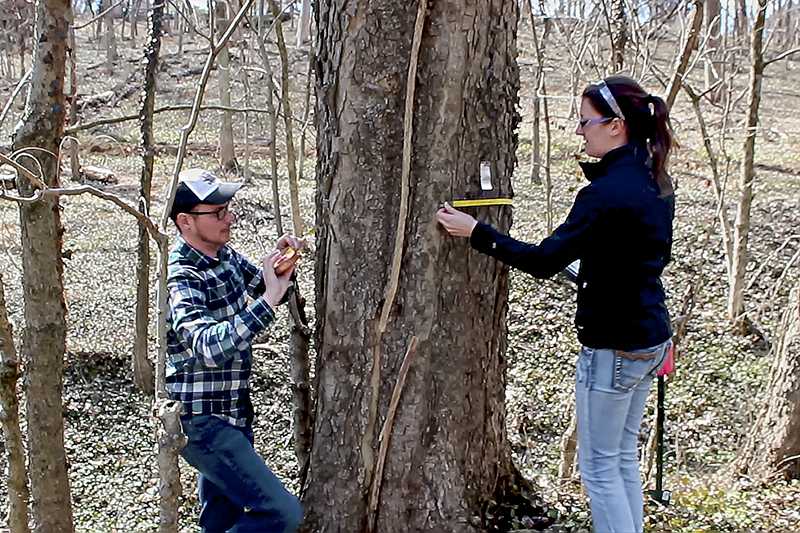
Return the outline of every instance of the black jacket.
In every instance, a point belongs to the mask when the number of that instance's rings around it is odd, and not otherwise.
[[[538,245],[524,243],[502,234],[487,224],[479,223],[473,231],[470,241],[473,248],[498,259],[509,265],[540,278],[552,277],[576,259],[581,260],[577,282],[578,288],[577,311],[575,321],[580,342],[588,347],[629,350],[651,347],[670,339],[671,326],[660,276],[671,255],[674,196],[660,197],[657,185],[651,177],[645,147],[628,145],[609,151],[599,162],[580,164],[590,184],[580,190],[565,222]]]

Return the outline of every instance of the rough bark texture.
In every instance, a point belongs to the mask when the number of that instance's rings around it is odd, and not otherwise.
[[[19,363],[13,338],[12,326],[9,320],[5,299],[3,278],[0,273],[0,416],[7,457],[8,473],[8,513],[7,523],[13,533],[28,533],[28,501],[29,495],[25,462],[25,452],[19,418],[19,405],[17,395],[17,381],[20,374]]]
[[[624,56],[628,38],[628,25],[625,0],[611,0],[611,19],[612,63],[615,72],[621,72],[624,66]]]
[[[235,154],[232,115],[231,111],[222,111],[221,116],[219,138],[219,159],[220,167],[228,171],[233,171],[237,169],[238,165]],[[217,58],[218,66],[220,105],[227,107],[231,107],[231,101],[230,53],[227,44],[221,50]],[[222,0],[216,0],[215,5],[217,32],[217,38],[220,39],[230,24],[230,15],[228,3]]]
[[[320,1],[314,5],[319,37],[317,56],[318,178],[317,209],[317,402],[309,478],[306,488],[307,528],[316,531],[363,531],[367,525],[367,499],[377,456],[380,433],[404,355],[413,336],[419,339],[393,425],[378,505],[376,531],[478,531],[482,506],[499,491],[513,472],[505,430],[505,405],[507,270],[499,262],[471,251],[466,240],[446,237],[433,218],[439,202],[454,198],[480,196],[479,168],[482,160],[492,164],[493,196],[512,195],[510,179],[515,163],[519,76],[516,64],[517,1],[485,0],[430,4],[424,26],[416,76],[411,173],[400,276],[385,335],[376,338],[376,327],[383,305],[398,222],[405,94],[418,3]],[[489,207],[475,214],[507,231],[512,219],[508,208]],[[379,345],[378,373],[372,374],[376,341]]]
[[[751,61],[746,134],[742,149],[743,155],[740,170],[739,195],[734,226],[732,271],[729,282],[728,307],[729,319],[738,324],[743,321],[744,303],[745,275],[748,258],[748,246],[750,227],[751,206],[753,198],[754,162],[755,147],[764,68],[763,49],[763,38],[767,0],[758,0],[759,7],[753,29],[751,43]]]
[[[21,231],[23,250],[23,284],[25,328],[21,353],[26,366],[27,408],[29,446],[29,463],[34,531],[45,533],[73,532],[72,513],[63,436],[62,398],[63,378],[63,361],[66,339],[65,307],[61,253],[63,229],[61,224],[57,199],[52,198],[20,207]],[[69,0],[40,0],[36,10],[36,45],[34,65],[24,116],[14,135],[13,144],[14,151],[30,147],[39,147],[57,154],[65,120],[65,98],[64,89],[68,31],[72,16]],[[56,186],[58,179],[56,160],[52,156],[36,151],[31,154],[37,158],[44,174],[41,178],[50,186]],[[31,194],[31,185],[25,177],[19,176],[20,194]],[[38,168],[23,158],[22,163],[38,174]]]
[[[159,1],[150,13],[150,27],[148,44],[145,50],[145,60],[144,89],[140,111],[140,124],[141,142],[140,151],[143,161],[140,179],[140,209],[149,214],[151,205],[151,193],[154,159],[153,115],[154,109],[157,72],[161,43],[162,20],[164,3]],[[139,389],[149,395],[153,395],[155,386],[154,367],[148,357],[148,346],[150,267],[150,249],[149,234],[144,226],[140,224],[138,230],[137,263],[137,288],[135,338],[132,363],[134,380]]]
[[[784,314],[775,348],[775,360],[767,396],[767,402],[738,460],[738,470],[760,480],[770,479],[777,471],[787,479],[800,479],[800,283],[794,288],[790,303]]]

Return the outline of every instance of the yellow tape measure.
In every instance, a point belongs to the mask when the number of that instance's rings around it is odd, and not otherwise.
[[[452,206],[457,208],[466,207],[476,207],[500,205],[506,205],[513,206],[513,200],[509,198],[484,198],[486,199],[462,200],[453,200],[451,203]]]

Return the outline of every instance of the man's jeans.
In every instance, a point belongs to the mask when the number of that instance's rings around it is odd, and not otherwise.
[[[590,499],[593,524],[596,533],[641,533],[643,529],[643,496],[637,449],[640,426],[649,390],[656,371],[663,362],[671,340],[659,346],[627,353],[628,357],[617,355],[614,350],[583,348],[578,359],[576,377],[576,403],[578,442],[578,461],[582,480]],[[636,360],[636,354],[653,353],[650,359]]]
[[[183,429],[188,438],[188,443],[181,453],[185,460],[200,472],[198,480],[199,496],[201,504],[200,525],[204,533],[240,532],[265,533],[286,533],[295,531],[303,517],[302,509],[296,497],[290,494],[254,450],[252,429],[237,427],[215,416],[190,416],[182,419]]]

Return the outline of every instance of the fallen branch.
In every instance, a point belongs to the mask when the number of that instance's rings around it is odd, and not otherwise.
[[[380,434],[378,457],[372,480],[368,507],[369,531],[375,532],[377,517],[377,510],[379,502],[384,467],[396,412],[410,366],[416,351],[417,337],[413,336],[411,340],[401,365],[397,381],[395,384],[384,424]]]

